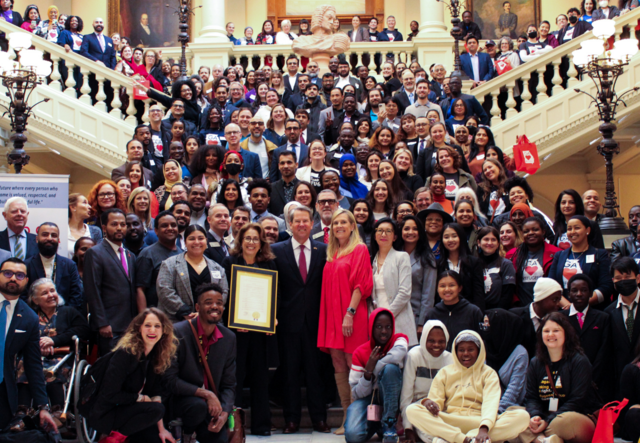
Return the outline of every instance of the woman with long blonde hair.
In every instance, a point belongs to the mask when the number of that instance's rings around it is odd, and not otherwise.
[[[371,295],[373,280],[372,268],[368,249],[359,236],[357,224],[354,216],[350,211],[340,208],[332,215],[327,252],[327,261],[323,273],[318,340],[318,347],[331,355],[335,371],[335,377],[344,413],[343,424],[335,433],[339,435],[344,434],[344,421],[348,407],[351,403],[351,391],[349,383],[349,371],[351,366],[352,354],[357,347],[368,340],[367,322],[368,314],[366,299]]]
[[[88,411],[83,411],[91,427],[103,434],[110,435],[108,441],[138,441],[173,440],[172,436],[164,427],[162,419],[165,411],[162,401],[164,375],[177,351],[178,341],[174,334],[173,327],[167,316],[156,308],[147,308],[135,317],[114,349],[108,356],[107,368],[93,404],[87,403]]]
[[[147,231],[153,228],[153,219],[151,213],[151,192],[144,187],[136,187],[131,193],[127,201],[127,212],[137,215],[143,223]]]

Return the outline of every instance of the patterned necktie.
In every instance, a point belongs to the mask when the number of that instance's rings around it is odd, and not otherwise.
[[[14,257],[24,261],[25,257],[24,256],[24,249],[23,251],[21,240],[20,242],[21,237],[18,235],[14,235],[15,239],[14,252]]]
[[[2,303],[2,307],[0,310],[0,361],[4,362],[4,355],[6,335],[7,315],[6,307],[10,304],[8,300],[4,300]],[[0,383],[2,383],[4,376],[4,364],[0,370]]]
[[[126,259],[126,255],[123,248],[121,247],[120,246],[119,251],[122,265],[127,276],[129,276],[128,268]]]
[[[577,313],[578,321],[581,329],[583,327],[584,321],[584,313],[580,312]]]
[[[419,154],[424,150],[425,146],[425,141],[423,138],[420,142],[418,154]]]
[[[299,267],[300,273],[304,283],[306,283],[307,275],[307,270],[306,257],[304,252],[305,248],[305,246],[301,244],[300,246]]]
[[[325,227],[324,230],[324,235],[323,242],[326,244],[330,243],[329,242],[329,227]]]
[[[633,336],[634,324],[635,319],[634,318],[634,310],[636,306],[636,302],[634,301],[631,307],[624,305],[623,305],[627,310],[627,318],[625,323],[629,340],[631,341]]]

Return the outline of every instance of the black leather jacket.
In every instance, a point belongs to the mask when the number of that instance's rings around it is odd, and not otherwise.
[[[612,262],[620,257],[633,256],[637,251],[635,236],[632,235],[625,238],[617,240],[612,243],[611,258]]]

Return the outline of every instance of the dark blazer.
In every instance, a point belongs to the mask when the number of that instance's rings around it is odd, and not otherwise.
[[[620,16],[620,10],[615,6],[611,5],[610,7],[609,5],[609,14],[606,18],[601,8],[599,8],[593,11],[592,16],[592,22],[595,21],[605,19],[613,19]]]
[[[65,300],[67,305],[75,308],[82,312],[85,304],[83,293],[83,287],[76,264],[71,260],[56,253],[55,264],[55,279],[54,283],[58,294]],[[38,254],[26,260],[27,272],[29,283],[25,292],[28,292],[30,286],[38,279],[46,276],[40,254]],[[26,293],[22,299],[27,300]]]
[[[495,75],[495,70],[493,62],[490,56],[486,53],[478,52],[477,54],[479,58],[479,81],[487,81],[492,79]],[[464,53],[460,55],[461,69],[473,80],[474,76],[470,53]]]
[[[35,255],[39,253],[37,244],[36,235],[31,233],[27,233],[27,248],[25,258],[28,259]],[[0,249],[2,249],[11,252],[11,248],[10,248],[8,228],[5,228],[5,230],[0,231]]]
[[[363,27],[359,27],[357,30],[355,42],[369,42],[370,40],[369,32],[367,28]],[[347,32],[350,41],[352,41],[353,29]]]
[[[534,357],[536,353],[537,334],[532,320],[530,316],[530,305],[528,304],[525,306],[512,309],[509,311],[521,317],[523,328],[522,342],[521,343],[527,351],[530,359]]]
[[[72,338],[75,334],[80,340],[89,340],[90,330],[89,325],[85,316],[81,314],[78,310],[69,306],[59,306],[57,310],[56,325],[56,336],[50,337],[54,343],[54,347],[70,346],[74,346]]]
[[[17,355],[22,355],[25,372],[29,381],[29,390],[35,406],[48,404],[48,398],[46,390],[39,343],[40,337],[38,316],[24,301],[18,300],[11,319],[7,319],[10,325],[6,335],[3,366],[4,374],[4,383],[6,388],[7,398],[12,414],[16,411],[18,404],[18,392],[16,380],[16,367]],[[0,390],[0,396],[4,396],[4,390]]]
[[[620,385],[619,381],[623,368],[633,360],[636,356],[635,349],[640,341],[640,315],[636,315],[635,318],[632,339],[629,339],[622,312],[623,307],[617,308],[617,297],[604,311],[611,316],[611,335],[612,351],[614,367],[614,379],[616,390],[619,390]]]
[[[178,350],[170,368],[166,371],[167,386],[171,394],[178,396],[194,396],[197,389],[203,386],[205,377],[203,367],[200,361],[198,346],[187,320],[174,324],[174,332],[179,341]],[[208,349],[207,360],[213,380],[219,393],[218,398],[224,412],[231,413],[235,399],[236,377],[236,339],[235,334],[225,327],[218,323],[217,328],[224,336]],[[191,320],[193,324],[197,332],[197,320]]]
[[[281,174],[278,167],[279,157],[282,152],[287,151],[288,143],[278,147],[272,151],[270,166],[270,182],[273,184],[281,179]],[[306,160],[308,156],[308,146],[305,144],[300,144],[300,158],[296,158],[299,168],[303,165]]]
[[[291,89],[285,89],[284,94],[283,92],[282,102],[291,112],[295,113],[295,110],[305,102],[306,98],[303,92],[297,91],[291,92]]]
[[[123,333],[137,312],[135,277],[135,265],[136,257],[129,251],[125,249],[129,276],[125,272],[120,259],[117,255],[108,241],[104,241],[89,250],[85,256],[84,280],[85,294],[91,314],[91,327],[94,332],[102,327],[110,325],[114,333]]]
[[[218,242],[208,230],[207,234],[207,238],[208,246],[204,253],[210,259],[221,265],[224,259],[227,255],[223,249],[220,242]],[[225,243],[226,245],[227,251],[231,251],[231,247]]]
[[[290,93],[298,93],[299,91],[298,81],[299,73],[296,74],[296,78],[294,86],[294,88],[291,88],[289,79],[290,77],[288,73],[284,75],[283,76],[283,82],[285,89],[286,90]],[[284,99],[283,102],[284,104]]]
[[[414,170],[415,174],[422,178],[425,182],[435,171],[434,167],[432,167],[436,164],[432,161],[434,152],[436,152],[436,148],[425,143],[425,149],[421,153],[416,156],[416,164]],[[415,146],[416,152],[419,148],[419,139]]]
[[[578,21],[574,27],[573,36],[572,34],[572,39],[574,39],[593,29],[592,25],[590,23],[583,21]],[[564,43],[564,37],[569,26],[569,25],[559,31],[556,37],[560,46]],[[595,10],[594,13],[595,16]]]
[[[103,34],[105,45],[105,50],[103,52],[97,37],[96,33],[91,33],[84,36],[80,52],[81,55],[93,61],[102,61],[107,68],[114,69],[117,63],[116,56],[116,52],[111,38]]]
[[[270,201],[268,209],[270,213],[276,215],[280,217],[284,212],[284,207],[289,201],[286,200],[284,190],[284,181],[280,179],[275,182],[275,184],[272,180],[272,191],[270,197]],[[292,180],[293,186],[299,181],[296,177]]]
[[[340,125],[344,122],[345,118],[345,111],[343,110],[335,116],[335,117],[330,128],[328,126],[325,130],[324,135],[324,140],[326,147],[332,145],[338,141],[339,133],[339,129]],[[354,124],[364,115],[357,110],[356,109],[351,117],[351,121]]]
[[[321,291],[323,271],[326,261],[326,253],[327,245],[321,242],[311,240],[311,257],[306,282],[302,280],[299,267],[296,262],[291,238],[283,242],[272,245],[272,251],[276,256],[275,262],[280,276],[287,276],[287,278],[279,278],[278,319],[278,331],[293,333],[301,332],[306,322],[309,331],[314,331],[317,335],[320,312]]]
[[[607,313],[590,307],[584,319],[583,326],[580,327],[577,315],[569,316],[570,310],[566,309],[559,311],[568,317],[569,321],[579,336],[582,348],[592,365],[592,376],[597,385],[600,386],[604,379],[610,377],[610,371],[608,370],[610,363],[611,336],[611,330],[610,317]]]
[[[609,273],[609,269],[611,263],[608,252],[604,249],[597,249],[591,245],[583,256],[594,256],[594,263],[585,263],[581,265],[582,270],[582,274],[588,275],[593,282],[596,290],[600,290],[604,297],[604,301],[598,306],[602,309],[611,303],[611,299],[614,292],[614,285]],[[564,288],[563,277],[563,272],[566,261],[572,256],[571,248],[555,253],[549,273],[549,277],[555,280]],[[568,299],[568,289],[564,289],[563,294]]]
[[[241,178],[263,178],[262,170],[259,157],[256,153],[246,150],[242,148],[239,148],[240,153],[242,156],[244,164],[244,168],[241,174]]]

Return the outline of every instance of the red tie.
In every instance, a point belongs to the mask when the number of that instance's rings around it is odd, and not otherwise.
[[[306,283],[307,275],[307,270],[306,257],[304,252],[305,246],[301,244],[300,246],[299,267],[300,273],[304,283]]]
[[[582,328],[584,323],[584,313],[580,312],[578,312],[577,315],[580,327]]]
[[[330,243],[329,242],[329,227],[325,227],[324,230],[324,235],[323,242],[326,244]]]
[[[304,136],[302,133],[300,137],[300,142],[301,144],[305,144],[305,141]]]

